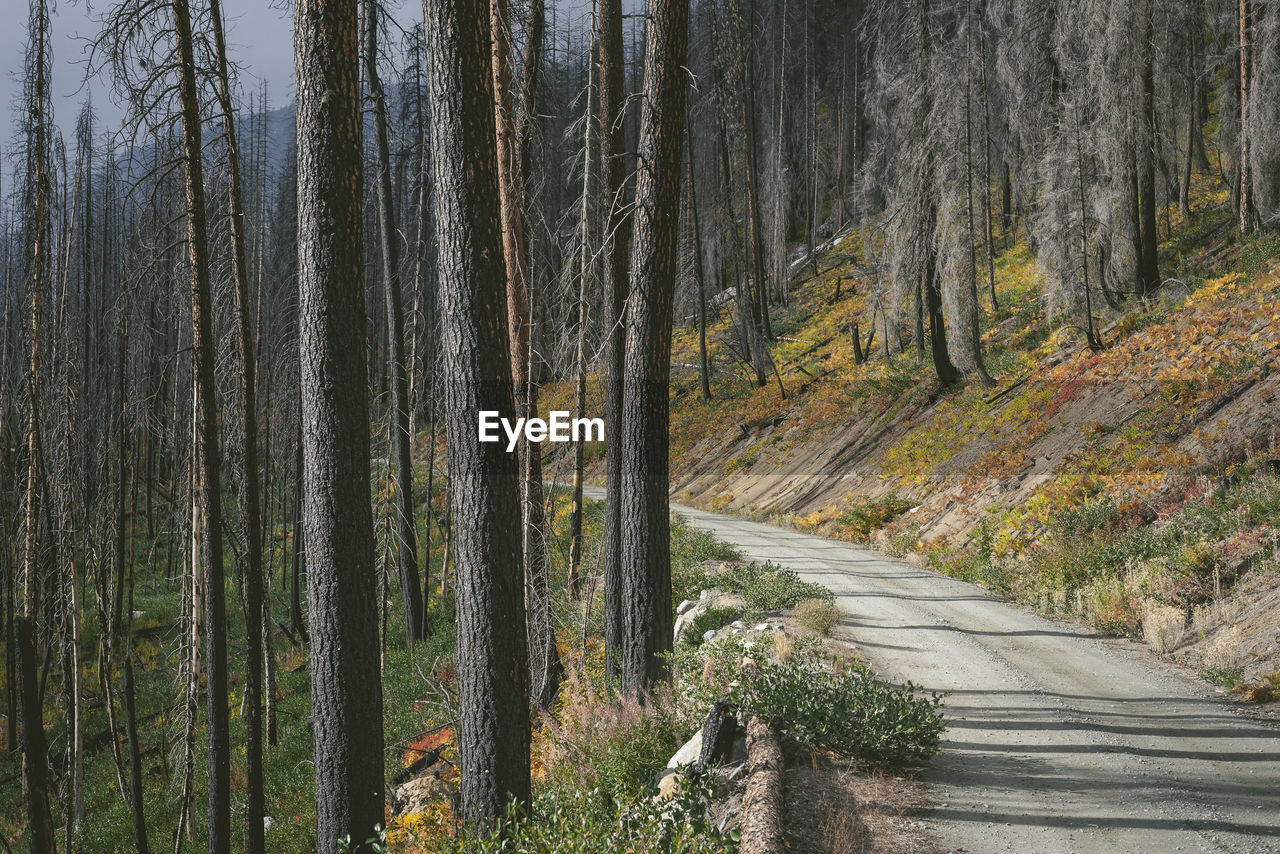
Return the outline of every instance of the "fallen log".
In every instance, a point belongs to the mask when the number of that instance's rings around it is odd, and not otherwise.
[[[747,764],[747,780],[742,806],[741,839],[738,854],[784,854],[786,848],[783,829],[783,780],[784,762],[779,735],[768,723],[753,716],[748,722],[746,730]]]

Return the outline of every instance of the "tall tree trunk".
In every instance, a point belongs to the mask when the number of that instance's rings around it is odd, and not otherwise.
[[[739,79],[740,103],[744,140],[745,191],[752,276],[753,304],[753,321],[764,340],[759,343],[762,352],[758,355],[763,363],[767,360],[766,343],[773,337],[770,323],[768,293],[766,282],[760,205],[758,200],[759,186],[757,164],[753,90],[749,79],[750,67],[746,52],[750,30],[746,25],[739,6],[734,9],[738,19],[738,29],[743,45],[739,58],[737,73]],[[757,379],[762,387],[767,383],[767,377]],[[757,375],[764,375],[758,366]]]
[[[1091,350],[1096,352],[1102,350],[1101,341],[1095,329],[1089,273],[1088,231],[1086,181],[1085,172],[1086,166],[1082,137],[1082,121],[1077,105],[1075,116],[1075,140],[1078,196],[1080,221],[1080,240],[1085,311],[1085,327],[1087,342]]]
[[[301,400],[299,399],[299,419],[297,425],[295,440],[294,491],[294,503],[292,520],[293,550],[291,565],[290,616],[292,632],[305,644],[309,642],[309,635],[301,607],[302,587],[306,573],[306,535],[303,524],[303,495],[304,483],[303,438],[301,418]]]
[[[230,774],[225,591],[222,555],[220,461],[214,351],[203,172],[202,120],[196,75],[188,0],[171,0],[179,71],[178,91],[181,109],[185,173],[187,242],[190,283],[194,386],[197,409],[196,463],[198,496],[203,520],[201,561],[205,580],[205,634],[209,746],[208,763],[209,787],[208,841],[211,854],[230,851]]]
[[[323,854],[338,851],[340,838],[349,837],[352,850],[366,852],[384,818],[382,702],[372,510],[369,498],[370,464],[362,236],[362,135],[359,78],[358,0],[299,0],[295,14],[297,90],[299,335],[303,458],[303,520],[308,556],[317,848]]]
[[[672,630],[668,490],[669,379],[673,297],[678,240],[678,218],[686,83],[684,67],[687,51],[689,0],[652,0],[646,29],[645,72],[636,196],[632,290],[636,296],[627,329],[622,457],[622,492],[628,497],[621,514],[624,627],[621,674],[623,691],[638,696],[667,677],[664,653],[672,649]]]
[[[376,0],[363,0],[364,53],[366,73],[372,104],[379,233],[386,312],[391,399],[391,409],[388,419],[393,467],[398,568],[405,608],[405,626],[408,646],[425,636],[422,594],[417,566],[416,517],[413,495],[412,436],[410,430],[410,406],[404,349],[404,327],[393,191],[391,179],[387,113],[384,93],[378,70],[378,32],[380,3]]]
[[[965,131],[965,164],[969,267],[969,304],[967,308],[971,354],[974,365],[974,372],[984,385],[995,385],[984,366],[983,355],[978,284],[976,223],[974,211],[973,117],[972,102],[973,75],[972,64],[975,60],[973,30],[973,6],[970,0],[969,17],[970,26],[966,28],[970,69],[966,77],[964,101]],[[979,55],[975,58],[985,66],[985,57]]]
[[[29,218],[27,233],[29,259],[28,288],[30,301],[31,339],[28,379],[27,477],[24,558],[24,596],[23,615],[34,622],[39,604],[39,578],[40,446],[39,439],[41,383],[42,314],[48,275],[50,231],[49,117],[46,112],[50,104],[48,73],[49,33],[48,9],[45,0],[38,0],[30,5],[29,45],[27,62],[30,93],[26,106],[29,116],[26,134]]]
[[[1139,273],[1139,296],[1145,299],[1159,288],[1161,281],[1158,265],[1158,248],[1155,171],[1158,146],[1155,110],[1153,0],[1146,0],[1142,8],[1142,34],[1140,46],[1141,78],[1141,101],[1140,105],[1142,126],[1141,149],[1139,153],[1139,192],[1140,226],[1142,249]]]
[[[578,418],[586,418],[586,329],[589,282],[592,264],[591,239],[591,203],[595,166],[597,161],[593,138],[595,119],[595,69],[596,23],[593,9],[591,28],[591,41],[587,59],[588,71],[586,111],[584,116],[583,177],[579,218],[579,285],[574,308],[574,321],[576,329],[575,358],[574,410]],[[576,600],[580,593],[580,570],[583,548],[583,491],[585,476],[585,436],[574,441],[574,455],[568,581],[571,596]]]
[[[463,816],[469,821],[492,822],[502,817],[511,798],[526,804],[530,794],[529,678],[522,569],[517,460],[497,443],[479,443],[476,426],[479,410],[493,410],[508,418],[515,413],[511,357],[503,288],[504,277],[492,68],[490,14],[485,0],[426,0],[431,109],[431,140],[435,220],[438,226],[448,464],[455,553],[458,637],[459,759]]]
[[[1240,135],[1239,158],[1239,231],[1242,236],[1254,230],[1256,219],[1253,200],[1252,185],[1253,177],[1251,165],[1253,124],[1251,100],[1253,96],[1252,87],[1254,46],[1253,41],[1252,0],[1238,0],[1239,111]]]
[[[984,195],[985,242],[989,291],[992,315],[996,315],[999,311],[996,287],[995,270],[995,252],[993,218],[992,179],[992,145],[990,123],[990,93],[987,70],[987,45],[984,1],[979,7],[978,24],[980,39],[979,47],[981,67],[981,80],[983,104],[984,158],[983,186]]]
[[[947,387],[959,383],[960,377],[949,355],[943,312],[941,285],[937,270],[937,250],[935,243],[937,224],[937,204],[939,169],[934,152],[927,147],[923,166],[925,173],[921,180],[921,185],[927,197],[924,201],[924,214],[920,223],[918,239],[923,248],[923,268],[918,286],[916,331],[919,342],[918,346],[923,347],[923,315],[927,312],[932,356],[936,374],[942,386]],[[924,78],[920,111],[923,127],[933,121],[933,100],[927,77],[933,57],[930,0],[919,0],[917,25],[919,36],[919,72]]]
[[[706,288],[696,189],[696,177],[691,123],[686,112],[685,133],[688,150],[688,177],[690,224],[693,239],[694,269],[697,291],[698,326],[699,334],[699,367],[702,399],[709,402],[713,397],[710,385],[710,375],[707,337]]]
[[[524,218],[524,179],[511,90],[510,43],[510,18],[507,0],[490,0],[492,41],[491,64],[495,116],[497,173],[499,184],[503,247],[507,288],[507,311],[513,384],[518,411],[521,417],[532,418],[537,416],[537,396],[532,349],[532,322],[528,300],[530,276]],[[522,550],[524,555],[527,592],[527,625],[533,690],[539,703],[548,707],[553,703],[562,675],[551,612],[548,575],[549,558],[543,514],[540,450],[538,444],[529,442],[522,433],[518,446],[522,475]]]
[[[601,159],[604,175],[605,242],[603,248],[606,376],[605,380],[606,470],[606,505],[601,551],[603,574],[603,616],[605,639],[606,673],[612,677],[618,676],[623,639],[623,586],[621,567],[622,446],[626,311],[630,292],[629,274],[631,257],[631,210],[626,197],[627,158],[626,137],[626,111],[621,0],[599,0],[600,123]]]
[[[55,847],[48,788],[47,746],[45,741],[34,638],[35,619],[25,615],[16,619],[17,652],[22,712],[22,775],[31,854],[53,854]]]
[[[960,379],[959,373],[950,359],[943,315],[941,287],[936,267],[936,256],[931,252],[926,259],[923,277],[923,289],[929,322],[928,327],[932,356],[936,374],[943,387],[948,387],[959,383]]]
[[[251,854],[264,852],[264,814],[262,735],[262,687],[265,593],[265,577],[263,565],[263,529],[259,487],[256,360],[252,332],[245,230],[245,214],[238,143],[220,0],[209,0],[217,67],[215,76],[229,175],[228,211],[235,299],[234,304],[240,364],[240,427],[242,464],[241,507],[245,534],[244,567],[246,647],[244,694],[246,738],[246,851]]]
[[[136,851],[140,854],[148,854],[149,850],[143,799],[143,779],[141,749],[137,726],[136,697],[132,661],[133,653],[131,640],[125,658],[125,695],[124,699],[127,741],[130,759],[130,803]]]
[[[1198,108],[1196,95],[1197,81],[1193,66],[1188,85],[1189,97],[1187,108],[1187,135],[1183,168],[1179,190],[1179,210],[1184,222],[1189,224],[1192,216],[1189,199],[1195,158],[1195,137],[1198,132]]]

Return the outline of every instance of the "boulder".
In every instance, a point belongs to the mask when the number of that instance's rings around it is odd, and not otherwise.
[[[395,811],[398,816],[424,812],[433,804],[441,802],[449,802],[454,793],[452,786],[434,774],[429,774],[395,787],[394,791],[395,803]]]
[[[670,769],[693,766],[697,763],[702,753],[703,732],[701,729],[691,737],[670,759],[666,767]]]
[[[731,607],[741,609],[745,609],[745,601],[739,596],[716,589],[708,589],[702,591],[697,601],[684,600],[677,609],[677,615],[673,629],[673,642],[678,644],[683,636],[685,629],[689,626],[700,616],[713,608]]]
[[[658,794],[652,799],[656,803],[661,803],[673,797],[677,790],[681,776],[680,772],[672,771],[667,771],[660,779],[658,783]]]

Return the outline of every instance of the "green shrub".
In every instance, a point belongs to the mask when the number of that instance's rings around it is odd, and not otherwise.
[[[710,778],[701,780],[683,779],[670,801],[654,804],[649,797],[601,799],[598,792],[543,789],[534,796],[531,812],[534,820],[526,820],[514,804],[502,824],[486,833],[468,834],[461,838],[449,838],[439,850],[447,854],[489,854],[495,852],[539,852],[543,854],[618,854],[622,852],[664,852],[668,854],[729,854],[737,849],[736,841],[718,831],[709,815],[714,783]]]
[[[900,688],[878,680],[868,666],[857,660],[840,672],[825,667],[812,651],[803,651],[784,662],[762,661],[753,672],[743,671],[733,697],[741,712],[766,718],[802,744],[859,759],[872,765],[899,766],[930,758],[940,750],[940,737],[945,727],[941,711],[941,696],[917,697],[917,686],[909,682]]]
[[[738,619],[744,614],[741,609],[733,607],[714,607],[696,616],[686,627],[682,635],[682,642],[692,646],[697,646],[702,643],[704,634],[709,631],[718,629]]]
[[[556,713],[557,725],[545,759],[547,784],[566,793],[578,790],[596,790],[604,800],[635,797],[648,790],[675,750],[693,732],[677,720],[674,698],[669,690],[653,693],[643,704],[633,698],[615,696],[603,685],[571,676],[563,683]]]
[[[839,518],[840,524],[854,532],[860,539],[867,540],[874,531],[884,527],[890,521],[915,506],[913,502],[893,492],[878,499],[859,498],[845,510]]]
[[[735,568],[729,572],[716,575],[713,586],[741,595],[750,610],[770,612],[789,608],[806,599],[817,599],[832,600],[833,593],[822,585],[801,580],[795,572],[768,562],[764,564],[752,564]]]
[[[739,560],[741,556],[736,548],[714,537],[711,533],[692,528],[686,521],[673,515],[670,529],[673,606],[686,599],[696,599],[701,590],[716,586],[717,573],[706,568],[704,564],[719,561],[731,562]]]
[[[1206,681],[1229,690],[1233,689],[1243,680],[1243,671],[1241,667],[1234,666],[1208,665],[1201,668],[1199,675]]]
[[[834,602],[827,599],[813,598],[801,601],[795,608],[794,615],[796,619],[802,626],[823,636],[827,636],[835,626],[839,624],[842,614],[841,610]]]

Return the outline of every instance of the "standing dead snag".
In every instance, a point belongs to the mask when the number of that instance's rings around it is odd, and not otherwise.
[[[386,312],[390,398],[389,431],[394,468],[394,489],[393,510],[396,522],[397,562],[405,608],[405,630],[409,646],[425,636],[424,602],[417,567],[416,519],[413,496],[412,444],[409,391],[404,350],[404,322],[399,271],[398,247],[391,171],[386,100],[378,69],[378,29],[380,21],[378,0],[363,0],[364,53],[366,74],[372,103],[379,234]]]
[[[220,0],[209,0],[214,38],[217,98],[222,115],[229,176],[229,216],[235,300],[235,317],[241,367],[239,378],[241,398],[240,416],[243,474],[241,490],[245,532],[244,576],[246,617],[245,705],[246,731],[246,850],[251,854],[260,854],[264,849],[264,813],[262,738],[262,689],[263,649],[267,628],[263,558],[263,525],[260,505],[256,389],[256,360],[251,332],[243,198],[240,163]]]
[[[30,218],[27,228],[31,330],[31,345],[29,361],[26,506],[24,554],[24,590],[21,617],[9,620],[16,628],[18,684],[22,719],[22,780],[32,853],[55,850],[49,795],[49,775],[34,638],[40,603],[39,553],[40,463],[40,394],[42,311],[50,251],[48,243],[50,234],[49,57],[49,20],[46,0],[35,0],[29,5],[29,44],[27,57],[26,192]]]
[[[19,677],[21,684],[23,774],[31,853],[42,854],[55,851],[48,790],[47,748],[44,735],[42,709],[38,695],[38,669],[34,644],[34,619],[25,616],[15,619],[18,651]]]
[[[490,0],[491,58],[496,155],[504,263],[506,271],[506,303],[514,399],[521,417],[536,418],[538,394],[532,346],[534,335],[530,303],[531,285],[527,235],[525,225],[525,179],[520,134],[528,137],[531,125],[530,112],[539,51],[532,41],[528,44],[519,87],[526,101],[518,106],[527,118],[517,123],[512,93],[510,14],[507,0]],[[552,705],[562,677],[562,666],[556,646],[549,590],[549,555],[546,538],[540,448],[521,436],[519,450],[521,478],[522,540],[525,568],[531,676],[538,701],[544,706]],[[541,38],[541,3],[532,4],[528,39]]]
[[[458,746],[463,817],[472,822],[490,822],[502,818],[511,799],[527,804],[530,792],[529,672],[525,621],[517,460],[497,443],[479,443],[477,420],[479,410],[497,410],[506,418],[515,412],[505,302],[492,81],[490,73],[490,16],[486,0],[424,0],[429,39],[428,62],[434,212],[437,229],[448,462],[456,582],[458,687],[460,713]]]
[[[623,42],[621,0],[599,0],[600,154],[604,180],[605,240],[602,250],[604,275],[605,397],[606,447],[610,449],[606,461],[607,496],[601,550],[606,672],[616,677],[623,638],[620,511],[622,501],[621,458],[626,308],[629,296],[630,242],[630,208],[625,197],[627,172]]]
[[[303,470],[303,526],[305,530],[310,625],[317,848],[323,854],[337,851],[344,836],[355,851],[366,851],[384,817],[382,703],[372,509],[369,499],[370,460],[362,238],[362,137],[359,86],[358,0],[299,0],[295,13],[297,91],[299,342]]]
[[[222,555],[220,458],[208,252],[202,156],[201,109],[196,76],[188,0],[172,0],[172,10],[179,74],[178,90],[182,120],[188,256],[190,277],[193,365],[197,428],[195,447],[198,500],[202,510],[201,555],[205,579],[205,627],[209,756],[209,851],[214,854],[230,850],[230,774],[225,591]]]
[[[621,677],[624,692],[639,695],[667,677],[663,653],[672,648],[672,618],[668,505],[669,471],[668,437],[670,354],[683,142],[689,0],[652,0],[646,30],[646,56],[633,241],[631,314],[628,319],[624,378],[621,460],[621,494],[629,497],[620,507],[622,602]]]
[[[574,310],[575,335],[574,388],[574,411],[579,418],[586,418],[586,337],[589,282],[592,266],[591,243],[592,234],[591,197],[596,160],[593,142],[595,95],[595,65],[593,59],[596,38],[595,13],[593,8],[591,32],[591,50],[588,57],[587,97],[584,120],[583,175],[579,224],[579,278]],[[574,442],[574,455],[568,581],[570,595],[576,600],[580,594],[580,570],[583,547],[583,489],[585,477],[585,437]]]

